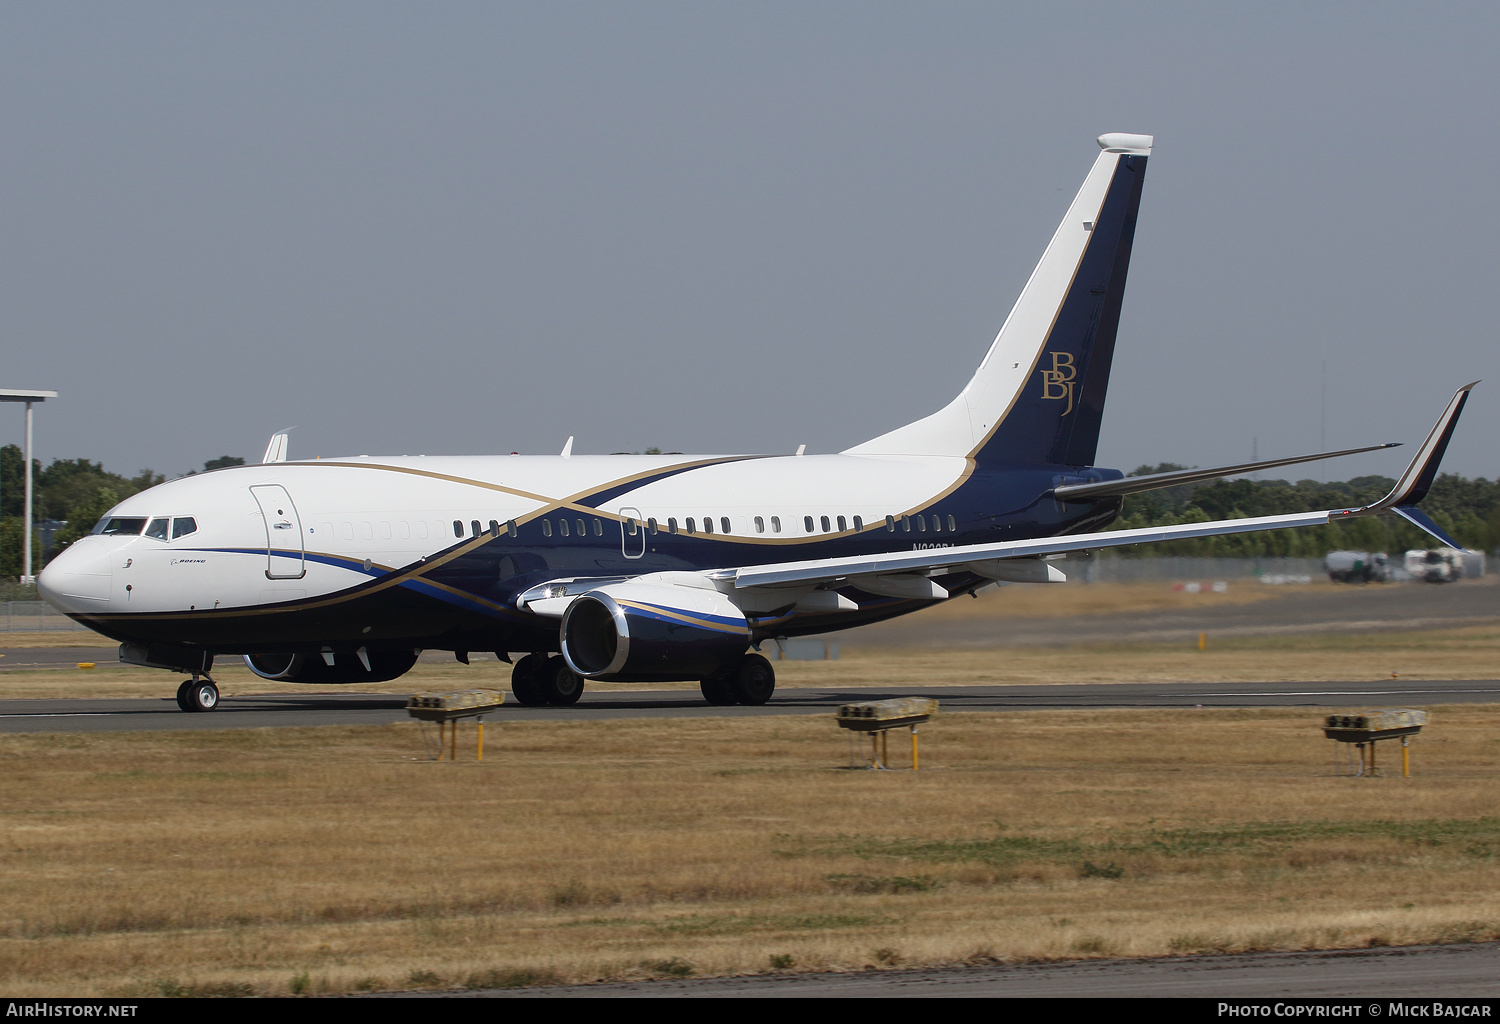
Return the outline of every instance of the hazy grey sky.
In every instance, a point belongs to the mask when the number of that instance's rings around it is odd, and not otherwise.
[[[1500,5],[1337,3],[756,3],[0,3],[0,387],[60,390],[37,414],[39,456],[100,458],[110,470],[179,473],[226,452],[257,460],[271,431],[295,424],[291,455],[555,453],[572,433],[579,453],[662,448],[703,452],[838,450],[934,410],[968,380],[1097,152],[1093,137],[1107,131],[1155,133],[1100,451],[1102,465],[1221,463],[1317,450],[1326,362],[1326,445],[1420,440],[1456,385],[1483,376],[1444,468],[1494,478],[1500,390],[1495,333]],[[1405,456],[1381,453],[1306,470],[1335,478],[1398,470]],[[21,413],[0,406],[0,443],[21,440]]]

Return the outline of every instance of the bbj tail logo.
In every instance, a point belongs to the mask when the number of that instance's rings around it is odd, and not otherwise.
[[[1052,400],[1066,400],[1067,406],[1062,416],[1070,414],[1074,405],[1074,392],[1076,373],[1076,366],[1072,354],[1064,352],[1049,352],[1053,362],[1051,369],[1044,368],[1039,371],[1042,377],[1042,398]]]

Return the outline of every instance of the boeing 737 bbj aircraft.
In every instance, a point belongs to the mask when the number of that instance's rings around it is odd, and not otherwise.
[[[711,704],[763,704],[775,689],[771,662],[753,651],[764,641],[841,629],[902,615],[1000,582],[1041,583],[1065,578],[1053,562],[1068,553],[1165,540],[1322,524],[1348,517],[1394,512],[1451,544],[1416,505],[1427,493],[1470,387],[1460,388],[1394,490],[1370,507],[1100,533],[1119,514],[1124,494],[1364,451],[1370,448],[1135,478],[1093,467],[1151,136],[1112,134],[1098,138],[1102,151],[988,352],[962,393],[938,412],[837,454],[781,456],[571,456],[571,439],[560,456],[351,458],[285,462],[286,435],[274,436],[262,465],[231,468],[168,482],[125,500],[43,570],[38,584],[47,602],[121,643],[121,660],[190,674],[177,693],[184,711],[211,710],[220,696],[209,674],[215,656],[239,655],[264,678],[300,683],[356,683],[394,679],[411,668],[422,649],[523,654],[512,671],[513,694],[523,704],[571,705],[589,679],[637,681],[696,679]]]

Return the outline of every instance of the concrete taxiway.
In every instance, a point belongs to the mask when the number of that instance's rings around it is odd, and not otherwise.
[[[1430,681],[1401,679],[1388,684],[1364,682],[1164,684],[1121,684],[923,687],[903,690],[794,688],[779,690],[771,702],[762,707],[710,706],[691,690],[614,691],[585,696],[576,706],[557,708],[505,704],[486,721],[580,720],[830,714],[841,704],[918,694],[936,699],[948,712],[1003,712],[1029,709],[1178,708],[1209,707],[1352,707],[1494,702],[1500,699],[1500,680]],[[199,714],[182,713],[171,698],[0,700],[0,733],[41,732],[82,732],[246,728],[388,723],[407,720],[404,696],[326,691],[225,697],[216,711]]]
[[[924,969],[693,979],[450,994],[496,998],[628,998],[632,997],[747,998],[1069,998],[1356,999],[1357,1016],[1399,1015],[1388,1002],[1430,1000],[1411,1015],[1432,1015],[1430,999],[1492,1001],[1500,990],[1500,945],[1482,944],[1045,963]],[[1382,1000],[1374,1011],[1364,1000]]]

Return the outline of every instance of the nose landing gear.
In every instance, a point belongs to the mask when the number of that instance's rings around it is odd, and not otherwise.
[[[218,705],[220,697],[216,684],[207,676],[200,678],[196,677],[184,681],[177,690],[176,699],[179,708],[186,712],[202,712],[214,710]]]

